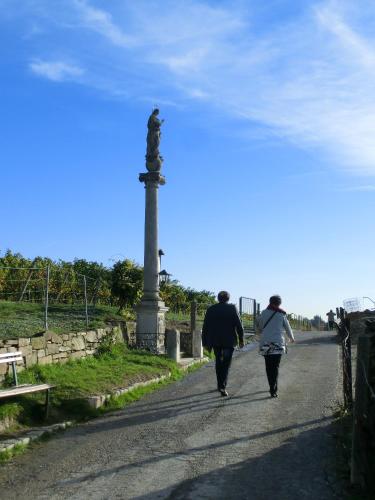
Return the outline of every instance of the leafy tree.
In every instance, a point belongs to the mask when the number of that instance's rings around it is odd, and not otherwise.
[[[113,265],[112,274],[112,287],[111,289],[113,296],[117,298],[119,307],[119,312],[126,307],[133,307],[137,301],[141,298],[143,285],[143,269],[134,262],[128,259],[122,261],[118,261]]]

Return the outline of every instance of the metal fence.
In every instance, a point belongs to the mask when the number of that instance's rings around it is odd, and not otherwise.
[[[256,328],[256,319],[260,312],[260,304],[253,298],[241,296],[239,299],[239,312],[240,316],[244,329],[245,336],[250,336],[255,334]]]
[[[99,296],[101,285],[101,280],[76,272],[72,269],[57,269],[48,265],[44,267],[20,267],[0,266],[0,336],[5,334],[9,336],[16,318],[18,325],[22,325],[22,321],[29,326],[31,322],[35,330],[49,330],[51,316],[53,321],[58,323],[64,314],[68,311],[72,322],[76,322],[76,326],[88,328],[90,317],[93,313]],[[31,310],[36,313],[31,316]],[[30,304],[40,305],[41,307],[34,306]]]

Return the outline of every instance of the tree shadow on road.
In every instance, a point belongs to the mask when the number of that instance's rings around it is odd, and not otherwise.
[[[280,500],[321,500],[344,499],[342,482],[337,476],[335,462],[335,424],[330,417],[322,417],[302,424],[287,426],[209,445],[153,455],[148,458],[61,482],[57,487],[67,487],[108,477],[110,481],[118,475],[123,476],[124,486],[124,498],[131,498],[139,500],[170,499],[176,500],[201,499],[234,499],[269,500],[273,498]],[[138,468],[140,475],[149,466],[158,467],[158,463],[176,460],[185,461],[187,465],[186,472],[196,476],[179,483],[173,484],[161,490],[154,490],[140,496],[126,496],[126,480],[128,471],[133,473]],[[288,438],[283,444],[259,456],[218,468],[206,473],[193,472],[205,467],[205,458],[212,454],[223,459],[233,460],[237,450],[240,457],[244,444],[248,445],[252,441],[267,438],[286,432],[318,424],[320,426],[307,430]]]
[[[320,427],[302,432],[295,437],[291,437],[280,446],[259,456],[218,468],[206,473],[199,474],[194,477],[161,490],[153,491],[143,495],[132,497],[136,500],[170,499],[177,500],[201,499],[250,500],[268,500],[272,499],[283,500],[343,500],[348,497],[345,493],[346,483],[339,477],[335,462],[335,423],[329,423]],[[221,445],[227,448],[235,447],[236,443],[230,441]],[[281,432],[282,428],[274,431]],[[220,453],[219,449],[214,453]],[[191,450],[194,456],[195,451]]]

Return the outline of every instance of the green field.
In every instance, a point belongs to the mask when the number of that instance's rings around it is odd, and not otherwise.
[[[22,303],[6,301],[0,301],[0,339],[10,338],[27,337],[33,336],[44,331],[44,318],[45,312],[43,304],[31,303]],[[48,330],[58,333],[72,332],[85,330],[86,326],[84,305],[55,304],[51,304],[48,309]],[[123,320],[126,318],[117,313],[117,308],[108,306],[99,305],[89,307],[89,328],[100,328],[106,326],[110,320]]]
[[[8,339],[22,337],[30,337],[44,332],[44,322],[45,310],[43,304],[22,302],[0,301],[0,339]],[[51,304],[48,309],[48,330],[59,334],[86,330],[85,310],[83,304],[76,305],[64,304]],[[122,314],[118,314],[118,308],[104,305],[98,305],[94,307],[90,305],[88,309],[89,317],[89,329],[106,327],[111,321],[128,320],[135,320],[135,315],[133,311],[129,310],[124,310]],[[190,314],[168,312],[166,316],[167,328],[177,328],[183,331],[190,331]],[[201,326],[203,321],[203,313],[197,319],[198,326]]]

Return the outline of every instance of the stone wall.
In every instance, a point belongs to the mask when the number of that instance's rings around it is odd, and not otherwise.
[[[113,325],[105,328],[73,333],[69,333],[58,335],[52,332],[48,332],[42,336],[4,340],[0,340],[0,353],[21,351],[23,356],[23,362],[17,362],[17,372],[36,364],[64,363],[71,359],[77,359],[95,354],[102,340],[109,335],[119,341],[124,341],[131,344],[132,336],[131,331],[133,326],[122,323],[119,325]],[[11,371],[11,365],[4,363],[0,365],[0,381],[3,380],[6,374]]]

